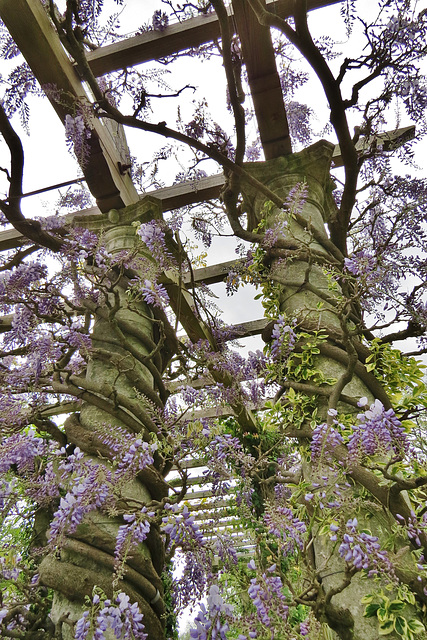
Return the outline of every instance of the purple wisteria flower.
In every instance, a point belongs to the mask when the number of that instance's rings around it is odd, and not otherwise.
[[[205,548],[198,548],[196,552],[190,551],[185,551],[185,563],[183,573],[179,580],[175,580],[173,584],[173,591],[174,603],[179,610],[182,610],[189,606],[201,601],[206,590],[207,578],[206,568],[208,565],[208,560]]]
[[[159,10],[155,10],[152,18],[152,22],[153,30],[163,32],[169,24],[169,17],[166,13]]]
[[[116,539],[115,558],[116,556],[116,566],[119,566],[124,561],[130,550],[138,544],[144,542],[150,531],[150,522],[146,519],[137,519],[135,514],[125,514],[123,518],[127,524],[120,526]],[[148,513],[147,517],[153,517],[155,513]]]
[[[142,223],[137,230],[137,234],[149,250],[152,256],[155,260],[160,269],[166,269],[171,266],[172,260],[165,243],[165,223],[161,220],[151,220],[150,222]]]
[[[169,512],[169,516],[163,518],[162,521],[161,531],[170,536],[170,543],[185,549],[190,549],[199,546],[204,546],[203,536],[194,518],[191,514],[186,504],[182,509],[176,504],[166,504],[164,508]]]
[[[47,451],[47,446],[43,439],[37,436],[33,430],[29,430],[26,434],[15,434],[4,440],[1,447],[0,454],[0,473],[4,473],[8,471],[12,465],[16,465],[18,472],[22,474],[34,468],[34,461],[36,457],[44,455]]]
[[[81,466],[80,472],[86,475],[74,478],[71,482],[71,485],[66,495],[61,498],[59,506],[53,517],[48,534],[49,541],[52,543],[59,541],[62,534],[65,532],[71,533],[76,531],[77,527],[81,524],[85,515],[91,511],[104,506],[107,501],[112,499],[111,492],[111,473],[107,471],[99,465],[90,465]],[[65,474],[65,470],[62,466],[63,477]]]
[[[312,136],[312,132],[310,120],[313,114],[313,110],[306,105],[295,101],[289,101],[286,105],[286,111],[290,134],[292,138],[296,139],[297,141],[306,146],[310,143]]]
[[[343,538],[338,550],[341,557],[350,565],[354,566],[355,569],[368,571],[368,578],[381,572],[386,572],[390,577],[395,577],[393,566],[386,551],[382,550],[378,541],[378,537],[373,536],[365,531],[357,532],[358,522],[355,518],[348,520],[346,526],[347,532],[343,534]],[[331,530],[334,534],[337,529],[335,525],[331,525]]]
[[[283,590],[283,584],[280,577],[263,573],[260,578],[252,578],[248,593],[256,609],[257,615],[261,623],[266,627],[271,627],[273,622],[271,617],[273,612],[277,616],[284,622],[288,618],[289,608]],[[266,569],[269,574],[273,574],[276,568],[275,564]],[[252,560],[248,565],[249,569],[253,570],[256,563]]]
[[[311,445],[311,456],[313,462],[321,462],[328,463],[331,459],[331,450],[343,442],[343,437],[335,427],[322,422],[314,428],[312,435]],[[338,423],[334,420],[334,421],[338,427]]]
[[[303,549],[305,536],[307,529],[305,523],[295,516],[290,508],[277,506],[273,507],[268,504],[264,517],[264,521],[268,529],[269,533],[284,541],[286,545],[286,551],[290,553],[294,552],[296,548]]]
[[[304,636],[308,636],[310,630],[308,621],[304,621],[300,623],[300,627],[299,631],[301,636],[306,637]]]
[[[82,616],[77,622],[75,626],[75,640],[87,640],[91,631],[93,634],[93,640],[103,640],[113,632],[115,638],[120,639],[125,639],[144,640],[148,637],[144,630],[144,624],[142,623],[143,615],[139,610],[137,603],[130,604],[130,599],[127,594],[120,592],[115,599],[114,604],[108,599],[101,603],[99,595],[95,594],[92,601],[92,612],[88,611],[84,612]]]
[[[8,580],[17,581],[22,569],[20,566],[22,559],[22,555],[19,553],[15,553],[9,552],[7,557],[3,556],[0,557],[0,575],[3,580]]]
[[[286,319],[283,315],[279,315],[278,319],[274,325],[272,333],[272,339],[270,347],[271,353],[271,357],[276,361],[285,361],[293,350],[297,337],[296,333],[290,325],[286,323]]]
[[[70,232],[70,233],[67,237],[67,242],[69,247],[68,252],[72,248],[76,249],[73,256],[78,259],[85,260],[90,255],[96,251],[99,243],[99,238],[97,234],[87,229],[80,227],[74,227]]]
[[[79,162],[84,165],[89,156],[89,140],[91,136],[91,132],[86,123],[83,113],[78,112],[74,117],[68,113],[65,117],[65,123],[64,121],[67,147],[69,151],[74,153]]]
[[[16,297],[20,299],[23,292],[32,288],[31,287],[47,277],[47,266],[36,262],[26,262],[21,264],[8,273],[0,277],[0,302],[3,302],[2,298],[10,299]]]
[[[377,398],[374,403],[363,413],[358,415],[359,424],[353,427],[353,432],[348,443],[348,448],[351,459],[358,460],[362,457],[388,453],[392,450],[395,454],[403,455],[408,451],[410,444],[406,433],[400,422],[391,408],[386,410],[381,402]]]
[[[413,541],[418,547],[422,546],[420,536],[422,533],[422,529],[427,529],[427,514],[424,514],[422,522],[417,519],[415,512],[411,509],[410,516],[406,521],[400,514],[396,514],[396,518],[405,526],[406,533],[409,539]]]
[[[229,625],[227,619],[231,618],[233,611],[233,607],[225,603],[220,593],[218,585],[211,585],[207,601],[207,609],[204,604],[200,604],[200,610],[194,621],[196,626],[190,629],[190,638],[193,640],[208,640],[208,638],[226,640],[226,634],[229,629]]]
[[[169,304],[169,297],[167,292],[163,285],[153,282],[149,280],[145,279],[143,284],[141,281],[138,285],[138,288],[145,302],[150,305],[161,308],[163,308]]]
[[[367,286],[372,286],[380,281],[382,277],[382,272],[379,266],[378,256],[372,255],[368,250],[360,249],[362,250],[357,251],[350,257],[344,259],[344,267],[347,272],[358,278],[362,278],[366,285]]]

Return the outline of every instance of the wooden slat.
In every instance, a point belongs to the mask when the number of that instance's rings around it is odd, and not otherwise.
[[[374,136],[366,137],[362,136],[356,144],[356,150],[361,155],[364,153],[372,151],[374,154],[376,149],[379,151],[391,151],[398,148],[414,138],[416,132],[415,125],[401,128],[382,133]],[[343,162],[339,146],[337,145],[334,150],[332,157],[333,167],[339,167],[343,166]]]
[[[160,200],[164,212],[176,209],[186,205],[201,202],[219,197],[221,189],[226,182],[222,173],[213,176],[202,178],[196,182],[192,181],[150,191],[139,196],[141,198],[148,196],[153,196]],[[385,151],[390,150],[402,145],[409,140],[413,139],[416,134],[414,125],[386,132],[377,136],[378,140],[385,145]],[[27,242],[16,229],[8,229],[0,232],[0,251],[14,249]],[[66,215],[63,220],[67,223],[71,223],[74,216],[103,214],[96,206],[89,209]],[[342,167],[342,159],[339,145],[336,145],[332,157],[334,167]],[[371,147],[373,141],[362,138],[358,143],[358,150],[362,152]],[[222,281],[220,274],[214,274],[210,283]],[[192,279],[189,274],[188,280]]]
[[[205,476],[198,476],[194,477],[190,477],[185,480],[187,486],[193,486],[198,485],[207,484],[208,481]],[[170,479],[168,482],[169,485],[174,488],[178,487],[182,487],[184,480],[180,477]]]
[[[201,202],[219,197],[221,189],[224,185],[224,177],[221,173],[213,176],[202,178],[196,182],[192,181],[182,183],[168,187],[150,191],[137,197],[142,198],[148,196],[154,196],[161,201],[162,210],[165,212],[177,209],[186,205]],[[17,248],[28,241],[23,237],[21,233],[14,229],[8,229],[0,232],[0,251]],[[69,214],[64,217],[64,223],[71,224],[74,216],[84,216],[103,215],[98,207],[93,207],[85,210]]]
[[[231,502],[223,499],[219,499],[213,502],[206,499],[203,499],[202,501],[196,504],[189,504],[189,509],[191,506],[191,511],[194,512],[212,509],[217,507],[218,508],[225,508],[234,506]]]
[[[260,24],[254,13],[246,0],[232,0],[232,6],[239,36],[251,94],[258,126],[260,138],[266,160],[292,153],[292,149],[280,80],[277,69],[270,28]]]
[[[95,76],[101,76],[109,72],[166,57],[185,50],[205,44],[220,37],[219,23],[215,12],[193,18],[177,24],[171,24],[162,32],[150,31],[107,46],[102,47],[87,53],[87,58],[92,71]],[[293,0],[267,0],[267,7],[282,17],[291,16]],[[307,0],[307,7],[309,11],[315,9],[342,2],[344,0]],[[230,10],[230,28],[234,31],[235,24]]]
[[[40,0],[0,0],[0,16],[41,86],[55,87],[61,93],[60,102],[55,101],[48,92],[48,97],[54,109],[63,122],[68,114],[74,115],[77,101],[88,103],[88,99],[76,70],[70,61],[50,21]],[[100,120],[94,119],[90,138],[88,142],[90,149],[90,154],[82,168],[89,188],[94,196],[101,211],[107,212],[112,208],[121,208],[138,200],[138,194],[128,173],[122,175],[119,168],[125,159],[118,151],[118,143],[123,144],[123,135],[115,134],[111,125],[103,125]]]

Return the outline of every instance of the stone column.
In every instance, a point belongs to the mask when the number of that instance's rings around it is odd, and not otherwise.
[[[130,303],[126,289],[126,281],[123,277],[106,297],[110,305],[101,303],[93,306],[92,353],[86,371],[86,386],[99,399],[114,403],[118,413],[103,408],[102,403],[83,402],[80,413],[68,417],[65,427],[69,441],[84,451],[87,460],[109,467],[110,450],[105,445],[101,435],[107,430],[121,429],[131,434],[139,433],[145,438],[153,428],[148,411],[145,420],[141,396],[145,395],[148,401],[162,408],[161,378],[162,370],[161,359],[149,356],[155,349],[154,320],[152,312],[148,305],[140,301]],[[112,581],[116,535],[123,520],[96,511],[89,513],[73,535],[67,539],[59,554],[46,557],[40,565],[41,580],[56,591],[51,614],[55,623],[66,616],[73,623],[82,616],[84,595],[91,595],[93,586],[99,585],[108,597],[112,597]],[[128,594],[131,602],[137,602],[144,617],[143,621],[150,640],[161,640],[164,636],[165,613],[161,577],[164,560],[163,542],[159,534],[152,530],[146,541],[133,551],[127,561],[123,579],[118,587]],[[134,249],[136,237],[135,221],[145,222],[161,215],[158,200],[147,198],[120,211],[112,210],[108,216],[81,216],[73,221],[75,225],[102,233],[106,249],[111,255]],[[143,503],[162,498],[167,494],[166,486],[155,462],[154,466],[144,470],[124,489],[124,498],[133,498]],[[74,635],[70,624],[62,624],[63,640],[72,640]],[[118,303],[119,308],[112,314],[110,308]]]
[[[282,225],[281,239],[286,241],[287,248],[280,254],[273,249],[266,257],[270,268],[269,275],[280,287],[280,312],[295,323],[298,331],[312,332],[322,330],[328,337],[325,350],[315,357],[316,366],[326,378],[340,379],[346,370],[348,359],[346,330],[353,327],[358,318],[350,316],[343,324],[342,313],[346,301],[339,285],[331,288],[327,270],[339,265],[337,252],[333,252],[325,228],[328,217],[336,214],[336,207],[332,197],[333,184],[330,175],[330,164],[334,145],[323,140],[303,151],[264,162],[246,164],[245,169],[285,201],[294,187],[303,183],[307,191],[307,197],[301,211],[287,219],[282,210],[274,206],[266,205],[266,197],[247,185],[243,185],[244,209],[254,229],[263,221],[265,229],[277,228],[279,220]],[[313,530],[313,559],[314,569],[321,586],[321,592],[318,597],[319,606],[317,616],[335,630],[342,640],[378,640],[378,623],[376,618],[363,618],[365,606],[360,598],[374,590],[376,585],[357,574],[352,577],[350,584],[335,595],[331,596],[343,583],[345,564],[338,552],[338,546],[331,542],[328,535],[320,536]],[[362,509],[357,516],[361,525],[371,529],[373,534],[383,538],[392,520],[380,507],[375,511]],[[363,396],[371,403],[375,398],[375,394],[356,372],[360,370],[361,362],[342,392],[356,402]],[[310,484],[322,475],[322,469],[310,462],[303,450],[307,445],[307,438],[301,438],[303,478]],[[320,423],[327,419],[327,397],[318,394],[316,403]],[[339,401],[337,411],[358,412],[354,405]],[[272,325],[266,337],[268,341],[271,337]],[[353,518],[356,514],[349,512],[347,518]],[[326,464],[323,472],[329,474]],[[389,638],[398,637],[390,633]]]

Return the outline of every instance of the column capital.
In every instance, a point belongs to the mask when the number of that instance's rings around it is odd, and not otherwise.
[[[322,218],[322,223],[329,219],[332,205],[331,196],[334,186],[330,173],[331,160],[335,146],[326,140],[322,140],[301,151],[262,162],[245,163],[244,168],[253,176],[285,200],[291,189],[299,183],[307,183],[308,197],[320,211]],[[259,193],[252,185],[242,182],[244,207],[248,215],[249,228],[254,229],[260,221],[259,214],[267,199],[265,195]]]

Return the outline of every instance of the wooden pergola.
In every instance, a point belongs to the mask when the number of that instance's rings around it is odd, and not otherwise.
[[[127,147],[122,127],[96,120],[92,132],[90,156],[82,168],[87,185],[97,203],[97,207],[68,216],[64,223],[68,224],[73,217],[101,217],[112,209],[121,209],[138,201],[140,197],[153,196],[165,212],[190,204],[218,198],[225,181],[221,173],[189,183],[182,183],[145,194],[138,194],[127,169]],[[265,159],[271,159],[291,153],[288,125],[270,30],[259,23],[245,0],[232,0],[228,13],[229,29],[239,37]],[[41,86],[56,86],[61,93],[70,97],[70,104],[57,102],[47,95],[62,123],[72,111],[71,102],[81,99],[87,100],[87,93],[78,69],[72,62],[39,0],[0,0],[0,16]],[[99,77],[109,72],[143,64],[220,38],[219,19],[213,11],[169,26],[163,32],[151,31],[87,52],[87,61],[94,76]],[[169,272],[165,275],[172,297],[183,294],[188,303],[181,318],[185,330],[193,337],[206,337],[206,329],[191,310],[191,287],[200,283],[207,285],[223,281],[231,262],[196,270],[191,278],[183,279]],[[187,497],[205,520],[212,514],[209,505],[210,489],[200,490],[201,478],[197,476],[191,483],[195,488]],[[15,228],[0,232],[0,250],[12,249],[28,242]],[[293,0],[266,0],[266,6],[284,19],[292,14]],[[414,127],[382,134],[380,142],[395,145],[414,135]],[[242,324],[241,336],[260,334],[265,326],[265,319]],[[249,428],[254,427],[254,418],[250,408],[234,405],[233,412],[243,417]],[[341,2],[343,0],[306,0],[309,11]],[[0,318],[0,332],[10,327],[11,317]],[[336,147],[333,157],[335,167],[341,164],[340,148]],[[227,509],[227,501],[222,499],[214,509]],[[233,518],[226,520],[229,530],[233,529]],[[371,141],[361,140],[360,145],[370,145]],[[249,542],[242,537],[242,545],[248,546]]]

